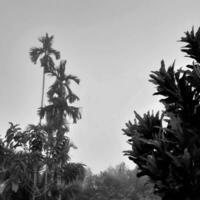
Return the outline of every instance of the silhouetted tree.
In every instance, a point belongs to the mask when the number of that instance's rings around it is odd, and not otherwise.
[[[81,115],[78,107],[70,105],[80,98],[74,94],[70,87],[71,80],[78,84],[80,81],[78,77],[71,75],[65,74],[65,69],[66,61],[61,61],[58,67],[54,68],[50,73],[55,79],[54,83],[52,84],[47,93],[49,105],[45,106],[39,110],[39,114],[41,119],[45,117],[46,121],[46,129],[48,133],[49,148],[48,149],[48,158],[51,158],[51,167],[49,164],[48,167],[52,174],[52,176],[56,178],[55,182],[57,183],[57,188],[61,189],[63,187],[62,174],[62,170],[68,165],[69,157],[68,153],[71,147],[73,147],[72,143],[70,143],[70,140],[66,134],[70,131],[68,126],[70,122],[70,117],[72,121],[75,124],[80,117],[81,119]],[[61,199],[61,193],[60,193],[58,199]]]
[[[186,46],[182,48],[182,51],[186,53],[188,57],[194,58],[193,63],[188,65],[183,69],[181,68],[177,70],[174,69],[175,64],[173,63],[167,70],[164,61],[162,61],[160,70],[152,72],[150,76],[150,81],[157,86],[157,92],[153,94],[162,96],[164,97],[159,101],[164,104],[165,108],[160,115],[149,112],[142,117],[135,112],[135,119],[134,123],[129,121],[126,125],[126,129],[123,130],[125,135],[129,137],[128,143],[132,146],[132,150],[126,151],[125,155],[129,156],[129,159],[136,163],[139,169],[138,176],[147,175],[154,184],[154,192],[160,195],[163,200],[196,200],[200,199],[200,28],[195,34],[193,28],[191,32],[186,32],[184,37],[182,37],[180,41],[186,43]]]

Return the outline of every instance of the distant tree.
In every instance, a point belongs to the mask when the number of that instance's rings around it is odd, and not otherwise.
[[[126,167],[124,163],[122,163],[113,168],[109,168],[106,170],[97,175],[93,175],[90,171],[86,173],[86,177],[83,183],[83,189],[81,193],[77,196],[76,200],[109,200],[107,199],[114,200],[144,200],[142,199],[151,200],[156,200],[157,198],[156,196],[151,194],[152,188],[152,184],[147,184],[148,182],[146,178],[140,179],[139,180],[136,176],[136,168],[135,170],[131,170]]]
[[[133,149],[125,152],[125,154],[134,162],[138,165],[138,176],[142,176],[147,175],[151,180],[154,185],[154,192],[160,195],[163,200],[196,200],[200,199],[200,113],[200,29],[195,33],[193,28],[191,32],[186,32],[184,37],[182,37],[180,41],[186,43],[186,46],[182,48],[182,51],[186,53],[187,57],[191,57],[193,60],[192,64],[187,65],[184,69],[181,68],[177,70],[174,69],[175,64],[173,63],[167,70],[164,61],[162,61],[160,70],[152,72],[150,76],[150,81],[157,86],[157,92],[153,94],[162,96],[164,97],[159,101],[164,104],[165,108],[160,114],[158,113],[154,114],[149,112],[142,117],[135,112],[135,119],[134,123],[129,121],[123,131],[129,138],[128,142]]]

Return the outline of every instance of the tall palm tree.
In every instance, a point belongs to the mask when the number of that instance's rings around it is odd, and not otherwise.
[[[77,120],[81,118],[80,108],[70,105],[74,102],[80,98],[77,95],[73,93],[70,87],[71,80],[78,84],[80,81],[78,77],[71,75],[65,75],[65,69],[66,61],[61,61],[59,65],[55,70],[51,72],[51,75],[55,77],[55,81],[52,85],[47,93],[49,105],[42,107],[39,112],[41,119],[46,117],[47,126],[49,129],[49,136],[53,137],[53,133],[57,133],[56,134],[54,142],[54,145],[52,145],[52,156],[54,159],[56,168],[61,170],[66,163],[67,163],[69,159],[68,155],[69,149],[70,144],[69,139],[66,134],[69,130],[67,117],[72,119],[73,123],[76,123]],[[56,180],[58,189],[62,183],[62,176],[60,172],[56,172]],[[60,192],[58,199],[62,198]]]
[[[53,40],[53,36],[49,36],[46,32],[46,35],[39,38],[39,42],[43,43],[42,44],[42,47],[34,47],[30,49],[30,59],[35,65],[40,57],[40,63],[42,68],[43,66],[43,75],[42,86],[41,105],[41,109],[43,106],[44,97],[45,79],[45,74],[48,73],[52,72],[54,69],[54,62],[52,56],[51,58],[52,54],[57,59],[61,58],[60,57],[60,52],[52,48]],[[35,169],[34,182],[36,188],[36,182],[37,173]],[[41,118],[40,116],[39,124],[41,124]]]
[[[61,169],[68,164],[69,159],[69,155],[68,155],[70,147],[72,146],[70,141],[66,134],[69,130],[69,123],[68,119],[71,118],[74,124],[81,116],[79,108],[71,105],[74,101],[79,100],[79,97],[74,94],[70,87],[71,80],[78,84],[80,81],[78,77],[71,75],[65,75],[65,69],[66,61],[61,61],[58,67],[56,68],[53,60],[52,55],[57,59],[61,58],[60,57],[60,53],[52,48],[53,36],[49,36],[47,35],[38,39],[42,43],[42,47],[37,47],[31,48],[30,53],[31,62],[32,61],[35,65],[40,57],[40,63],[43,68],[42,95],[41,102],[41,106],[39,110],[40,121],[38,126],[42,126],[46,132],[47,136],[46,147],[43,146],[42,148],[46,155],[45,156],[46,160],[45,169],[43,176],[44,182],[44,199],[48,198],[47,197],[48,185],[52,185],[56,184],[56,187],[59,188],[64,184],[63,174]],[[54,77],[55,81],[50,88],[47,94],[49,105],[43,106],[44,102],[45,74],[47,73]],[[34,188],[37,188],[37,182],[38,182],[35,169],[34,180]],[[45,117],[46,119],[46,123],[43,127],[41,124],[41,120]],[[58,199],[61,199],[61,192],[58,192]],[[37,136],[37,141],[41,142]],[[32,199],[35,199],[34,194]]]
[[[38,40],[42,43],[42,47],[32,47],[30,50],[30,59],[35,65],[40,57],[40,63],[42,68],[43,66],[43,73],[42,90],[41,103],[41,107],[43,107],[44,92],[45,84],[45,74],[48,73],[49,73],[54,70],[54,62],[51,56],[54,55],[57,61],[60,57],[60,52],[52,48],[53,40],[53,36],[49,36],[46,32],[46,35],[39,38]],[[40,122],[41,124],[41,120],[40,118]]]

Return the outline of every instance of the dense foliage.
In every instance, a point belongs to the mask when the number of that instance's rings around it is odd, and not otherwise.
[[[157,92],[153,95],[161,95],[163,98],[159,101],[164,104],[165,109],[161,114],[157,113],[155,114],[149,112],[142,117],[135,112],[135,119],[134,123],[129,121],[123,131],[129,137],[128,141],[132,148],[133,149],[124,153],[137,164],[139,169],[138,176],[148,175],[154,184],[154,192],[160,195],[163,200],[195,200],[200,199],[200,29],[195,33],[193,28],[191,32],[186,32],[184,37],[181,38],[181,42],[186,43],[186,46],[182,48],[182,51],[186,53],[188,57],[192,58],[193,62],[185,67],[177,70],[174,69],[175,65],[174,62],[167,70],[164,61],[162,61],[160,69],[151,73],[150,80],[157,88]]]
[[[7,200],[21,199],[46,200],[56,199],[61,200],[68,199],[74,196],[75,192],[80,191],[80,181],[83,180],[85,171],[83,165],[79,163],[71,163],[69,155],[70,148],[74,146],[67,135],[69,131],[69,123],[76,123],[76,121],[82,117],[78,108],[71,104],[80,99],[73,93],[70,87],[71,80],[78,84],[80,82],[79,78],[73,75],[67,75],[65,72],[66,61],[61,60],[57,67],[55,64],[52,55],[58,60],[60,57],[60,53],[52,48],[53,40],[53,36],[49,36],[47,34],[39,39],[43,47],[35,47],[30,50],[30,57],[32,62],[36,64],[40,58],[40,63],[43,68],[43,76],[42,91],[41,106],[38,113],[40,119],[38,124],[29,124],[24,131],[17,125],[10,123],[10,127],[7,132],[4,139],[0,142],[0,179],[1,183],[0,192],[3,198]],[[55,80],[47,92],[47,97],[48,103],[44,106],[45,75],[47,74]]]

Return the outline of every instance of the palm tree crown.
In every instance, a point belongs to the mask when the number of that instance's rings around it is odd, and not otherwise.
[[[46,73],[50,72],[53,68],[54,67],[54,63],[52,58],[51,55],[55,56],[56,60],[60,59],[60,52],[52,48],[53,40],[54,37],[53,36],[49,36],[46,32],[46,35],[39,38],[38,40],[42,43],[42,47],[34,47],[30,49],[30,58],[33,63],[36,64],[39,58],[39,57],[43,57],[40,59],[41,65],[41,67],[45,67],[44,68],[45,73]]]

